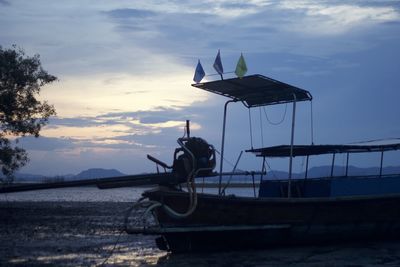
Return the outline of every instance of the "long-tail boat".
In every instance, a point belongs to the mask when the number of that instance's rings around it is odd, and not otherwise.
[[[294,145],[296,105],[301,102],[313,100],[309,91],[260,75],[252,75],[243,77],[192,84],[193,86],[228,98],[224,108],[222,138],[220,153],[219,172],[215,171],[217,164],[216,149],[201,138],[191,136],[188,122],[185,136],[178,139],[179,148],[175,150],[171,166],[149,155],[147,158],[166,171],[151,174],[60,182],[48,184],[20,185],[2,186],[0,193],[61,187],[95,184],[102,189],[128,186],[151,185],[158,186],[143,193],[143,197],[136,205],[142,207],[140,221],[143,225],[127,226],[126,231],[133,234],[157,235],[156,243],[160,249],[176,252],[225,250],[259,248],[281,245],[311,244],[376,239],[400,239],[400,174],[385,175],[382,170],[385,152],[400,149],[400,143],[335,145]],[[228,104],[240,102],[249,109],[264,106],[293,103],[293,108],[290,144],[272,147],[252,148],[245,151],[261,158],[260,171],[223,173],[223,167],[227,111]],[[260,176],[259,194],[252,197],[229,195],[224,194],[223,179],[225,175],[250,175],[254,179],[254,175]],[[375,175],[348,176],[349,156],[355,153],[372,153],[381,153],[380,173]],[[333,154],[331,175],[315,178],[307,178],[309,156]],[[289,162],[288,176],[277,179],[266,179],[266,158],[288,158]],[[218,183],[218,194],[199,193],[196,186],[196,178],[211,178]],[[343,176],[333,176],[335,154],[343,154],[347,156],[346,172]],[[306,170],[304,178],[294,177],[292,170],[294,157],[306,157]],[[153,220],[146,219],[149,215]]]

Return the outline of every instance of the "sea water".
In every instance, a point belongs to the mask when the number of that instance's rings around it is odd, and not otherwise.
[[[29,191],[13,193],[0,194],[0,201],[65,201],[88,202],[132,202],[138,200],[141,196],[142,192],[147,188],[120,188],[101,190],[93,186],[88,186],[84,187],[64,188]]]
[[[64,188],[29,191],[13,193],[0,194],[0,201],[66,201],[89,202],[133,202],[138,200],[144,191],[150,189],[149,187],[118,188],[102,190],[92,186],[88,186],[84,187]],[[254,196],[254,192],[253,188],[226,188],[225,195],[248,196]],[[196,192],[205,193],[218,194],[218,188],[203,188],[199,187]],[[258,187],[255,192],[258,196]]]

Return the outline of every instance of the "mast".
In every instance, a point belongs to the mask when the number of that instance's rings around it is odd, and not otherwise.
[[[222,180],[223,168],[224,150],[225,136],[226,122],[227,108],[228,104],[232,102],[236,102],[236,100],[229,100],[225,103],[224,108],[223,124],[222,135],[221,147],[220,164],[219,182],[218,187],[218,194],[221,195],[222,191]]]
[[[293,155],[294,136],[295,122],[296,108],[296,104],[297,98],[295,93],[293,93],[293,107],[292,120],[291,139],[290,151],[289,168],[288,187],[288,198],[291,198],[291,185],[292,173]]]

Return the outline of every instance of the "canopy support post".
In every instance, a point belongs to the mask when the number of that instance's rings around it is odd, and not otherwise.
[[[224,108],[223,124],[222,137],[221,146],[220,165],[219,182],[218,187],[218,191],[219,195],[221,195],[222,183],[222,175],[223,167],[224,151],[225,133],[226,126],[226,122],[227,108],[228,104],[232,102],[236,102],[236,100],[229,100],[225,103]]]
[[[333,176],[334,171],[335,159],[335,155],[337,154],[333,153],[332,162],[331,171],[330,178],[334,177]]]
[[[346,166],[345,175],[347,178],[348,174],[349,160],[349,153],[347,153]]]
[[[381,154],[380,168],[380,172],[379,177],[381,177],[382,176],[383,164],[384,151],[382,149]]]
[[[308,177],[308,171],[309,159],[309,155],[307,155],[306,158],[306,166],[305,175],[305,179],[309,178]]]
[[[265,155],[263,158],[262,167],[261,173],[262,172],[260,179],[260,182],[263,181],[264,175],[264,171],[266,174],[265,167]]]
[[[292,120],[291,139],[290,157],[289,164],[289,168],[288,187],[288,198],[291,198],[291,185],[292,173],[293,155],[294,136],[295,124],[296,107],[296,103],[297,99],[296,95],[293,92],[293,107]]]

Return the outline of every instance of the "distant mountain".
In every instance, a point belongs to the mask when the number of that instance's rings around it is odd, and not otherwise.
[[[114,177],[122,176],[126,175],[122,173],[121,172],[115,169],[108,169],[96,168],[92,168],[81,172],[73,177],[73,179],[94,179],[99,178]]]

